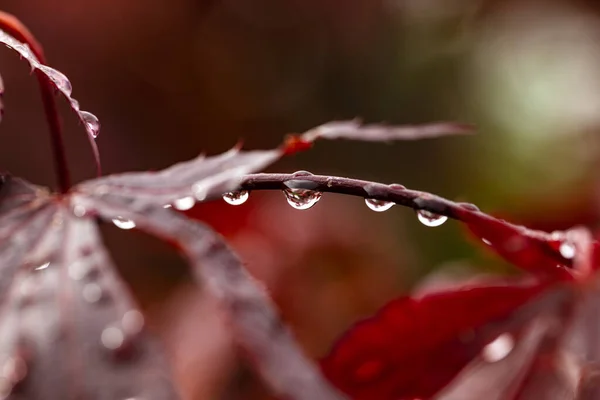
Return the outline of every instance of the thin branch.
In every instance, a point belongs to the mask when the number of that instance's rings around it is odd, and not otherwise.
[[[246,175],[240,182],[239,189],[251,191],[262,190],[284,190],[288,188],[296,188],[349,195],[395,203],[418,211],[422,210],[461,221],[503,257],[520,267],[540,275],[549,274],[562,279],[572,279],[572,272],[564,272],[573,266],[572,257],[561,255],[560,246],[566,239],[566,235],[559,235],[531,229],[504,221],[482,212],[474,204],[454,202],[430,193],[408,189],[401,185],[395,184],[391,185],[349,178],[329,176],[296,174],[263,174]],[[527,261],[518,252],[530,251]],[[530,257],[532,248],[537,252],[535,261]],[[555,268],[562,265],[567,268]],[[594,241],[594,247],[599,244]]]
[[[62,193],[66,193],[70,187],[71,183],[64,143],[62,129],[54,94],[54,87],[49,78],[40,70],[36,68],[35,72],[41,92],[42,100],[47,121],[49,126],[56,173],[59,187]],[[42,64],[46,64],[46,60],[41,46],[30,31],[15,17],[7,13],[0,11],[0,28],[13,37],[18,40],[29,45],[33,53]]]

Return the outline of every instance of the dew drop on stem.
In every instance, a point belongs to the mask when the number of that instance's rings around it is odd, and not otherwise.
[[[392,202],[389,202],[370,198],[366,198],[365,201],[366,205],[372,210],[378,212],[383,212],[388,210],[396,203]]]
[[[426,226],[431,227],[437,227],[443,224],[447,221],[448,217],[430,212],[425,210],[418,210],[417,212],[418,220]]]
[[[79,114],[81,118],[84,123],[85,127],[88,132],[93,138],[97,138],[99,134],[100,128],[100,123],[97,117],[93,114],[89,112],[85,111],[80,111]]]
[[[241,191],[236,191],[225,193],[223,196],[223,200],[229,204],[232,205],[240,205],[244,203],[248,200],[249,196],[249,192],[245,190],[239,190]]]
[[[309,189],[287,188],[283,191],[289,204],[294,208],[300,210],[306,210],[310,208],[316,204],[320,199],[323,193]]]

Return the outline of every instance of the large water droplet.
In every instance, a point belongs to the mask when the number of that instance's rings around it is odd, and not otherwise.
[[[572,243],[568,241],[565,241],[561,243],[559,247],[559,251],[562,257],[566,259],[573,259],[575,256],[576,252],[576,248],[573,243]]]
[[[240,205],[244,203],[248,200],[249,196],[249,192],[245,190],[240,190],[242,191],[237,191],[225,193],[223,196],[223,200],[226,202],[231,205]]]
[[[100,123],[97,117],[93,114],[89,112],[85,111],[80,111],[79,114],[81,118],[85,125],[86,129],[90,135],[94,138],[98,137],[100,129]]]
[[[125,340],[125,336],[122,330],[115,326],[110,326],[105,328],[101,334],[101,338],[100,338],[102,345],[106,348],[110,350],[115,350],[120,348],[123,344]]]
[[[435,214],[431,212],[424,210],[418,210],[417,215],[420,222],[429,227],[436,227],[441,225],[447,221],[448,217],[441,215]]]
[[[185,211],[190,209],[194,207],[195,203],[195,199],[191,196],[187,196],[182,198],[178,199],[173,202],[173,207],[178,210]]]
[[[119,228],[122,229],[126,230],[135,228],[136,224],[131,220],[130,220],[119,216],[114,219],[112,219],[113,224]]]
[[[372,210],[377,212],[381,212],[389,210],[395,203],[393,202],[388,202],[380,200],[370,198],[366,198],[365,201],[366,205]]]
[[[322,193],[314,190],[306,189],[287,188],[283,191],[289,204],[294,208],[300,210],[305,210],[310,208],[316,204],[320,200]]]
[[[122,319],[122,326],[125,332],[129,335],[135,335],[139,333],[142,329],[144,325],[144,318],[141,312],[137,310],[128,310],[124,315]]]
[[[103,295],[103,290],[99,284],[95,283],[87,283],[83,288],[82,295],[85,301],[89,303],[98,303],[102,299]]]
[[[499,335],[495,340],[485,346],[482,351],[482,357],[485,361],[490,362],[497,362],[507,357],[513,349],[515,344],[512,335],[505,333]]]
[[[68,96],[70,96],[72,92],[72,86],[68,78],[61,72],[51,67],[44,65],[40,65],[39,68],[42,71],[55,83],[59,90]]]

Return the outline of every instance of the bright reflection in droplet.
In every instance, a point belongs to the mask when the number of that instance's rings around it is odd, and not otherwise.
[[[380,200],[370,198],[366,198],[365,201],[366,205],[372,210],[377,212],[381,212],[389,210],[396,203],[392,202],[388,202]]]
[[[485,361],[490,362],[496,362],[501,360],[507,357],[513,349],[515,344],[512,335],[504,333],[499,335],[495,340],[485,346],[482,351],[482,357]]]
[[[34,270],[38,271],[43,270],[49,267],[50,266],[50,262],[45,262],[47,263],[44,263],[35,268]]]
[[[195,203],[195,199],[191,196],[187,196],[182,198],[178,199],[173,202],[173,207],[178,210],[185,211],[190,209],[194,207]]]
[[[118,228],[126,230],[135,228],[136,224],[131,220],[118,216],[118,217],[112,220],[113,224]]]
[[[111,326],[104,329],[101,335],[101,342],[104,347],[110,350],[115,350],[119,348],[123,345],[125,338],[124,334],[120,328],[113,326]]]
[[[575,245],[567,241],[563,241],[565,242],[562,242],[559,248],[559,251],[562,256],[566,259],[571,259],[575,257],[576,251]]]
[[[310,208],[316,204],[320,199],[323,193],[307,189],[285,188],[284,193],[289,204],[294,208],[300,210],[305,210]]]
[[[481,238],[482,242],[486,244],[486,245],[490,245],[492,244],[489,240],[485,238]]]
[[[231,205],[240,205],[244,203],[248,200],[249,196],[249,192],[245,190],[240,190],[242,191],[237,191],[225,193],[223,196],[223,200],[226,202]]]
[[[448,217],[441,215],[435,214],[425,210],[418,210],[417,213],[418,218],[421,223],[429,227],[437,227],[441,225],[447,221]]]

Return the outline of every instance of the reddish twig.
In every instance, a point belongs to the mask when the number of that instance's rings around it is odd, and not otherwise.
[[[296,174],[252,174],[244,177],[238,186],[242,190],[284,190],[291,187],[349,195],[395,203],[418,211],[423,210],[434,214],[446,216],[463,222],[478,236],[491,246],[497,252],[509,261],[525,269],[540,275],[551,275],[560,279],[572,279],[572,271],[565,272],[573,267],[573,256],[563,254],[560,247],[569,239],[567,234],[560,232],[550,233],[530,229],[501,220],[482,212],[474,204],[454,202],[430,193],[408,189],[401,185],[395,184],[389,185],[367,181],[342,177]],[[528,250],[527,258],[521,253]],[[586,277],[592,271],[586,271]],[[581,276],[578,270],[577,278]],[[578,246],[577,242],[571,245]]]
[[[42,100],[47,121],[49,126],[55,166],[59,187],[62,193],[67,192],[71,185],[70,176],[65,149],[61,124],[54,95],[54,87],[47,76],[39,70],[35,70],[36,75],[42,96]],[[28,44],[34,54],[42,64],[46,64],[45,58],[42,47],[29,30],[15,17],[7,13],[0,11],[0,28],[21,42]]]

